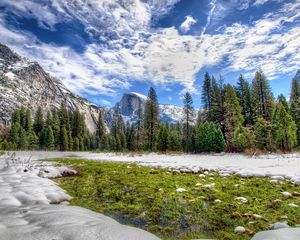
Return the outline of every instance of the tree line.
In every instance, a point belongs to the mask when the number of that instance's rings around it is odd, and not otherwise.
[[[38,108],[33,119],[29,109],[22,108],[17,110],[13,113],[11,127],[8,133],[2,136],[0,145],[1,149],[20,150],[35,149],[44,150],[79,151],[93,150],[110,151],[181,151],[193,153],[210,152],[243,152],[247,150],[280,151],[284,152],[293,150],[300,142],[300,86],[299,79],[292,79],[291,93],[289,103],[282,94],[276,100],[273,95],[267,79],[261,70],[256,72],[254,79],[249,83],[241,74],[235,87],[230,84],[223,84],[222,78],[217,80],[208,73],[205,74],[201,94],[201,101],[203,106],[199,112],[195,111],[191,94],[187,91],[183,97],[183,116],[181,122],[170,124],[161,122],[158,99],[154,88],[150,88],[145,106],[140,105],[136,113],[137,118],[135,122],[125,122],[120,114],[116,110],[109,130],[105,123],[102,112],[100,110],[97,122],[97,128],[95,133],[90,133],[85,124],[84,117],[78,110],[68,111],[65,105],[61,105],[59,110],[52,109],[44,117],[42,109]]]

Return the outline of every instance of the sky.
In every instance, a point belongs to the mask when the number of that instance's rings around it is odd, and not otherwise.
[[[248,81],[252,81],[256,70],[262,69],[269,80],[275,96],[282,93],[288,98],[291,80],[300,66],[300,0],[126,0],[24,0],[20,1],[0,0],[0,42],[7,45],[21,55],[38,62],[52,75],[60,78],[71,91],[100,105],[113,106],[127,92],[136,92],[147,95],[150,85],[156,88],[160,103],[182,105],[181,95],[186,91],[191,92],[194,99],[194,105],[200,108],[201,86],[203,81],[204,73],[208,72],[216,78],[222,78],[225,83],[236,84],[239,75],[243,73]]]

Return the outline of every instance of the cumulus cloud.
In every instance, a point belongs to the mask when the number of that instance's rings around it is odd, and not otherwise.
[[[180,30],[183,32],[188,32],[190,30],[191,26],[195,24],[196,22],[197,24],[197,20],[192,17],[193,16],[186,16],[185,19],[184,23],[183,21],[182,24],[180,26]]]
[[[300,17],[300,1],[284,4],[281,9],[271,14],[267,14],[262,18],[250,24],[236,23],[230,26],[225,26],[215,35],[207,34],[205,30],[198,36],[182,35],[173,27],[155,30],[151,28],[151,21],[154,6],[159,6],[162,15],[178,1],[166,1],[169,5],[163,6],[162,1],[150,1],[152,5],[146,4],[147,1],[133,0],[122,2],[111,0],[95,1],[53,0],[51,7],[69,18],[73,17],[80,21],[92,35],[104,38],[105,44],[88,44],[82,53],[78,53],[69,47],[43,43],[38,40],[29,32],[17,30],[5,23],[4,14],[0,15],[0,27],[1,41],[7,44],[21,54],[39,62],[46,70],[62,79],[69,88],[79,94],[81,93],[114,95],[118,88],[129,88],[133,81],[147,81],[157,84],[169,85],[176,83],[180,84],[191,91],[195,91],[195,76],[203,67],[212,66],[222,62],[225,67],[223,73],[243,70],[247,74],[252,74],[257,68],[262,67],[266,74],[271,78],[278,74],[290,73],[296,70],[300,63],[300,26],[290,28],[287,23],[299,21]],[[215,0],[212,0],[207,20],[208,25],[213,16],[217,4]],[[61,21],[59,13],[52,23],[54,28],[56,22]],[[106,41],[107,37],[111,41]]]

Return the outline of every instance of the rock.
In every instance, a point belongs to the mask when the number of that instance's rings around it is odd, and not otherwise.
[[[236,197],[235,200],[241,201],[242,203],[246,203],[249,201],[244,197]]]
[[[213,202],[217,203],[221,203],[222,201],[219,199],[217,199]]]
[[[288,206],[298,208],[300,206],[298,205],[293,203],[289,203]]]
[[[284,177],[282,176],[272,176],[271,179],[276,180],[284,180]]]
[[[203,174],[200,174],[199,176],[200,178],[204,178],[207,177]]]
[[[286,216],[282,216],[279,218],[284,219],[288,219],[288,216],[284,215]]]
[[[175,190],[177,191],[176,192],[180,193],[188,191],[187,190],[183,188],[179,188]]]
[[[236,233],[241,233],[239,234],[246,232],[246,229],[244,227],[240,226],[239,226],[235,228],[234,231]]]
[[[278,223],[270,224],[270,226],[269,226],[271,230],[274,230],[284,228],[289,228],[290,227],[287,222],[276,222]]]
[[[284,191],[286,192],[281,192],[281,194],[287,197],[293,196],[292,195],[292,194],[288,192]]]

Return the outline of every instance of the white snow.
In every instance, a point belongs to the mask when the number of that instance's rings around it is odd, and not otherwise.
[[[49,239],[45,234],[54,233],[59,235],[52,236],[58,238],[67,234],[72,239],[100,239],[99,234],[107,239],[157,239],[152,234],[133,228],[125,227],[102,215],[83,209],[64,205],[52,205],[48,203],[65,201],[69,198],[61,189],[48,179],[43,179],[37,176],[41,169],[27,172],[18,171],[11,168],[1,169],[0,186],[0,239],[19,239],[21,235],[25,240],[34,238],[28,238],[30,234],[40,240]],[[300,184],[300,154],[275,155],[277,154],[253,157],[237,154],[193,155],[181,154],[175,155],[153,154],[155,153],[140,155],[107,153],[67,152],[17,152],[17,156],[26,160],[29,156],[33,160],[61,157],[74,157],[92,160],[113,161],[136,163],[143,166],[166,168],[175,172],[186,171],[197,173],[203,170],[206,176],[211,171],[216,171],[225,176],[236,174],[242,177],[272,177],[272,180],[288,180],[296,184]],[[255,235],[252,240],[274,239],[289,240],[300,239],[300,228],[287,228],[262,232]],[[106,220],[115,222],[105,226]],[[65,228],[58,226],[55,222],[62,223]],[[25,229],[28,231],[28,235],[20,233]],[[3,160],[3,156],[0,156],[0,167]],[[88,226],[87,229],[81,226]]]
[[[91,240],[104,239],[111,240],[115,239],[134,240],[144,239],[153,240],[158,238],[148,232],[135,228],[122,225],[110,218],[105,216],[80,207],[68,206],[68,201],[72,198],[67,194],[53,182],[47,178],[38,177],[56,177],[65,174],[74,174],[74,172],[65,167],[60,167],[56,168],[46,163],[28,161],[24,154],[21,159],[9,160],[5,155],[0,157],[0,240],[40,240],[61,239],[84,240]],[[35,161],[41,157],[34,156]],[[62,203],[60,204],[50,204],[52,203]]]
[[[298,208],[300,206],[298,205],[293,203],[289,203],[288,206]]]

